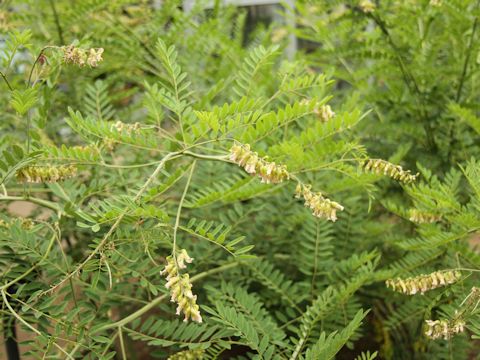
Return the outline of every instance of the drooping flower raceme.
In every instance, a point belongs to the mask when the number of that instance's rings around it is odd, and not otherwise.
[[[317,217],[326,219],[335,222],[337,219],[336,212],[344,210],[344,207],[338,203],[331,200],[327,198],[323,197],[321,193],[315,193],[310,190],[310,186],[306,186],[299,183],[296,188],[296,198],[300,198],[303,197],[305,201],[305,206],[310,208],[313,211],[312,214]]]
[[[438,221],[442,218],[438,215],[437,215],[425,212],[415,209],[410,209],[409,214],[409,220],[418,224],[429,223],[433,223]]]
[[[201,323],[202,322],[202,318],[200,314],[199,307],[196,302],[197,296],[192,294],[192,286],[188,274],[180,274],[179,270],[187,268],[187,263],[191,263],[194,259],[188,256],[187,250],[183,249],[175,256],[167,256],[167,264],[160,274],[163,275],[167,275],[166,278],[167,282],[165,287],[170,290],[171,297],[171,301],[178,304],[176,311],[177,316],[183,311],[184,317],[184,321],[186,321],[190,318],[194,321]]]
[[[396,165],[384,160],[380,159],[369,159],[363,163],[363,167],[365,171],[369,171],[378,174],[382,174],[405,183],[408,184],[415,181],[418,175],[418,174],[415,175],[411,174],[410,170],[404,170],[400,165]]]
[[[386,280],[386,286],[395,291],[409,295],[413,295],[420,292],[422,294],[430,290],[457,282],[461,277],[461,272],[457,271],[437,271],[432,273],[404,279],[399,278]]]
[[[285,165],[276,165],[275,162],[269,162],[264,158],[260,158],[257,153],[250,150],[250,145],[236,144],[232,146],[230,153],[230,160],[234,162],[245,169],[246,172],[252,175],[258,175],[263,183],[272,183],[274,184],[282,182],[289,179],[289,174]]]
[[[67,166],[28,166],[17,170],[16,175],[17,181],[21,182],[30,183],[50,183],[59,181],[67,179],[75,176],[77,172],[77,168],[72,165]]]

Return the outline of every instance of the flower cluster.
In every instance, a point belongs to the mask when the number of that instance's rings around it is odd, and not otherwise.
[[[194,350],[186,350],[178,352],[170,356],[169,356],[167,360],[200,360],[204,358],[204,353],[206,352],[202,349],[196,349]]]
[[[374,11],[376,7],[376,5],[370,0],[361,0],[359,4],[360,9],[365,13],[370,13]]]
[[[341,211],[345,208],[337,203],[327,198],[323,197],[321,193],[315,193],[310,190],[310,186],[306,186],[299,183],[296,188],[296,198],[299,198],[303,197],[305,201],[305,206],[310,208],[313,212],[311,213],[315,216],[320,218],[324,218],[333,222],[337,220],[336,214],[337,210]]]
[[[446,340],[450,339],[454,335],[463,332],[465,327],[465,322],[461,319],[455,319],[453,320],[426,320],[427,328],[425,332],[426,336],[432,339],[437,339],[442,338]]]
[[[269,162],[264,159],[266,158],[260,158],[257,153],[250,150],[250,145],[236,144],[232,146],[230,153],[230,160],[234,162],[245,169],[246,172],[250,174],[259,176],[263,183],[280,183],[285,180],[289,180],[289,174],[285,165],[276,165],[275,162]]]
[[[333,112],[330,106],[331,105],[323,105],[320,107],[316,107],[313,109],[313,113],[323,122],[327,122],[334,117],[335,117],[335,112]],[[308,105],[310,104],[312,100],[305,99],[300,102],[303,105]]]
[[[200,314],[199,307],[196,303],[197,296],[193,294],[191,290],[192,286],[188,274],[180,274],[179,269],[186,269],[186,263],[191,263],[194,259],[188,256],[187,250],[183,249],[175,256],[171,256],[167,257],[167,264],[160,274],[163,275],[167,275],[166,278],[167,282],[165,288],[170,289],[171,301],[178,304],[175,314],[179,315],[183,311],[185,317],[183,321],[188,321],[189,317],[194,321],[201,323],[202,322],[202,318]]]
[[[413,295],[419,292],[422,294],[430,290],[457,282],[461,277],[461,272],[457,271],[438,271],[430,274],[422,275],[405,279],[398,278],[396,279],[390,279],[386,281],[386,286],[391,288],[395,291],[401,292],[408,295]]]
[[[16,175],[17,181],[21,182],[32,183],[47,183],[61,181],[75,176],[77,172],[77,168],[72,165],[67,166],[28,166],[17,170]]]
[[[442,218],[438,215],[437,215],[425,212],[415,209],[410,209],[409,214],[409,220],[418,224],[427,223],[433,223],[438,221]]]
[[[330,106],[331,105],[324,105],[319,108],[314,109],[314,113],[322,120],[320,121],[327,122],[334,117],[335,117],[335,112],[333,112]]]
[[[103,61],[102,55],[105,49],[101,48],[82,49],[72,45],[68,45],[61,48],[63,52],[63,59],[66,64],[72,64],[77,65],[81,67],[88,65],[91,67],[97,67],[99,62]]]
[[[19,219],[14,220],[19,222],[21,227],[26,230],[31,230],[34,226],[35,225],[33,221],[31,219],[25,218],[17,218]],[[2,219],[0,219],[0,228],[4,228],[9,229],[14,223],[14,221],[10,222],[5,221]]]
[[[124,131],[128,133],[128,134],[137,133],[140,129],[141,128],[140,123],[136,122],[132,124],[123,123],[122,121],[116,121],[116,122],[112,124],[110,128],[112,131],[116,131],[120,133],[124,132]]]
[[[363,163],[363,167],[366,171],[370,171],[377,174],[382,174],[390,177],[396,180],[398,180],[407,184],[412,182],[416,180],[418,173],[415,175],[411,174],[409,170],[404,170],[401,166],[393,164],[387,161],[380,159],[369,159]]]

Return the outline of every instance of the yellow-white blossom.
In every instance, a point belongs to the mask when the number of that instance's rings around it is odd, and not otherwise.
[[[437,215],[425,212],[415,209],[410,209],[409,214],[409,220],[418,224],[427,223],[433,223],[438,221],[442,218],[438,215]]]
[[[136,122],[132,124],[124,123],[121,121],[115,121],[117,122],[111,124],[110,129],[117,132],[121,133],[125,131],[128,134],[136,133],[140,130],[141,126],[140,123]]]
[[[331,200],[327,198],[323,197],[321,193],[315,193],[310,190],[310,186],[306,186],[302,184],[298,183],[296,189],[296,198],[300,198],[303,197],[305,201],[305,206],[311,209],[313,215],[320,218],[324,218],[333,222],[337,220],[336,212],[344,210],[344,207],[338,203]]]
[[[87,65],[94,67],[98,66],[98,63],[103,60],[102,55],[105,49],[101,48],[82,49],[73,45],[68,45],[61,48],[63,52],[63,59],[66,64],[72,64],[76,65],[80,67]]]
[[[285,165],[278,165],[273,162],[269,162],[264,158],[260,158],[257,153],[250,150],[250,145],[246,144],[234,144],[230,150],[230,160],[234,162],[238,165],[244,168],[247,173],[260,177],[263,183],[279,183],[289,179],[289,174]]]
[[[375,3],[370,0],[361,0],[359,4],[360,9],[364,12],[366,13],[370,13],[374,11],[376,7]]]
[[[369,159],[363,163],[363,167],[365,171],[369,171],[378,174],[382,174],[390,177],[396,180],[403,182],[407,184],[412,182],[416,180],[418,173],[415,175],[411,174],[410,170],[404,170],[400,165],[396,165],[384,160],[380,159]]]
[[[428,291],[457,282],[461,277],[461,272],[457,271],[437,271],[430,274],[425,274],[404,279],[399,278],[386,280],[386,286],[395,291],[410,295],[414,295],[418,293],[422,294]]]
[[[450,339],[454,335],[463,332],[465,328],[465,321],[461,319],[456,319],[452,320],[425,320],[427,327],[424,334],[431,339],[437,339],[442,338],[446,340]]]
[[[166,278],[167,282],[165,287],[170,290],[171,297],[171,301],[177,303],[176,315],[180,315],[183,311],[184,317],[184,321],[186,321],[190,318],[194,321],[201,323],[202,322],[202,318],[200,314],[199,307],[196,302],[197,296],[192,293],[192,285],[188,274],[180,274],[179,270],[187,268],[187,264],[192,262],[193,258],[190,257],[185,249],[183,249],[174,256],[168,256],[165,268],[161,271],[160,275],[167,275]]]
[[[72,165],[67,166],[28,166],[17,170],[16,175],[17,181],[21,182],[30,183],[48,183],[55,182],[67,179],[75,176],[77,172],[77,168]]]

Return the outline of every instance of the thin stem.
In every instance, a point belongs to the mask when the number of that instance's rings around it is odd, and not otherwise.
[[[47,208],[51,209],[57,212],[62,212],[59,206],[52,202],[45,200],[28,196],[0,196],[0,201],[25,201],[33,203],[41,206]]]
[[[106,325],[94,331],[92,335],[106,330],[123,326],[127,324],[146,313],[151,309],[154,308],[169,296],[169,294],[163,294],[133,313],[122,319],[114,323]],[[237,266],[241,263],[238,262],[235,262],[220,266],[216,268],[208,270],[194,276],[190,279],[192,283],[214,274],[228,270]]]
[[[200,154],[188,151],[183,151],[183,154],[196,158],[201,159],[207,160],[222,161],[228,161],[228,155],[217,155],[219,156],[214,155],[210,155]]]
[[[122,354],[122,358],[123,360],[127,360],[127,358],[125,348],[125,344],[124,344],[122,328],[120,325],[118,328],[118,335],[120,343],[121,352]]]
[[[419,112],[420,118],[423,118],[424,122],[424,130],[426,134],[428,146],[432,149],[436,149],[436,144],[434,140],[432,132],[433,130],[428,118],[423,101],[423,95],[414,76],[408,69],[399,49],[395,43],[390,33],[382,19],[377,15],[370,14],[371,17],[386,37],[388,42],[393,50],[397,60],[405,83],[412,93],[416,93],[417,95],[415,99],[419,107]],[[413,84],[413,90],[411,89]]]
[[[42,258],[38,261],[38,262],[23,273],[4,285],[0,287],[0,290],[3,291],[7,289],[12,285],[24,278],[37,268],[37,266],[45,260],[48,256],[57,237],[57,233],[55,231]]]
[[[63,36],[63,32],[61,27],[58,14],[53,0],[49,0],[50,6],[51,6],[55,22],[59,38],[61,44],[64,45],[65,43]]]
[[[0,72],[0,77],[1,75],[7,85],[10,91],[13,91],[13,89],[6,76],[3,72]]]
[[[34,70],[36,66],[40,59],[43,55],[46,50],[52,48],[58,48],[57,46],[53,46],[49,45],[42,48],[39,53],[34,62],[30,71],[27,83],[27,87],[30,87],[31,83],[31,79],[33,75]]]
[[[462,72],[459,85],[457,92],[456,98],[456,102],[458,103],[460,99],[462,90],[466,76],[471,55],[473,48],[473,42],[478,23],[478,16],[476,16],[472,26],[471,35],[470,39],[469,40],[468,48],[466,56],[464,63]],[[478,0],[476,4],[476,9],[478,9],[480,5],[480,0]]]
[[[180,201],[177,211],[175,223],[173,231],[173,238],[172,253],[176,265],[176,252],[177,234],[180,222],[180,218],[183,205],[185,198],[189,188],[195,167],[196,163],[195,159],[193,163],[192,163],[190,171],[185,188]]]
[[[63,279],[56,284],[52,286],[48,292],[54,290],[66,281],[73,277],[101,250],[108,240],[113,234],[118,226],[119,226],[129,210],[128,208],[124,209],[110,229],[103,238],[100,242],[87,257],[84,261],[83,261],[71,272]],[[158,175],[163,168],[166,162],[180,153],[172,152],[165,156],[154,171],[134,197],[133,202],[137,202],[143,194],[147,189],[151,183]]]
[[[5,291],[3,289],[0,291],[3,299],[4,304],[5,304],[13,316],[19,321],[32,331],[37,334],[37,335],[42,337],[43,335],[42,333],[27,322],[13,309],[8,301]],[[52,344],[56,347],[70,359],[74,360],[74,358],[55,342]]]

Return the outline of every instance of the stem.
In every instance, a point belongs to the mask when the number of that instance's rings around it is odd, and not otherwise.
[[[38,335],[38,336],[43,337],[42,333],[27,322],[13,309],[8,301],[5,291],[2,288],[1,293],[4,303],[10,311],[13,316],[19,321],[32,331]],[[53,342],[53,345],[58,348],[61,352],[65,354],[69,359],[73,360],[75,359],[71,356],[61,347],[55,342]]]
[[[106,330],[123,326],[141,316],[156,306],[169,296],[169,294],[163,294],[133,313],[122,319],[114,323],[106,325],[94,331],[92,335]],[[190,278],[192,283],[214,274],[233,268],[239,265],[239,262],[235,262],[220,266],[216,268],[205,271]]]
[[[473,41],[477,27],[478,23],[478,16],[476,16],[472,26],[472,30],[471,37],[470,37],[466,56],[463,67],[458,90],[457,89],[456,102],[458,103],[460,99],[462,90],[466,76],[471,55],[473,48]],[[480,5],[480,0],[478,0],[476,4],[476,9],[478,9]]]
[[[41,206],[47,208],[54,210],[56,212],[62,212],[59,206],[52,202],[45,200],[28,196],[0,196],[0,201],[25,201],[33,203]]]
[[[423,102],[423,95],[414,76],[409,70],[406,65],[400,52],[384,22],[382,21],[380,17],[371,14],[370,16],[381,30],[386,37],[388,42],[392,48],[394,52],[396,57],[405,83],[412,93],[416,93],[418,97],[414,97],[419,107],[420,116],[424,121],[424,129],[426,134],[427,140],[428,145],[430,149],[435,150],[436,146],[432,133],[433,130],[428,118]],[[412,84],[413,86],[413,91],[412,88]]]
[[[123,337],[122,328],[120,325],[118,328],[118,334],[120,342],[121,351],[123,360],[127,360],[127,359],[124,342]]]
[[[73,277],[98,253],[108,240],[113,234],[124,218],[128,212],[128,208],[124,209],[110,229],[101,241],[95,248],[87,257],[84,261],[83,261],[71,272],[63,279],[56,284],[51,287],[49,291],[53,291],[66,281]],[[146,190],[151,183],[158,175],[163,168],[166,162],[179,153],[176,152],[171,152],[165,156],[154,171],[134,197],[133,202],[137,202]]]
[[[61,45],[64,45],[65,43],[63,36],[63,32],[61,27],[57,11],[56,10],[55,5],[53,0],[49,0],[50,6],[51,6],[55,22],[59,38]]]
[[[45,260],[48,256],[57,237],[57,233],[54,233],[46,250],[45,253],[40,260],[26,271],[9,282],[4,285],[0,287],[0,291],[3,291],[7,289],[12,285],[16,283],[27,276],[28,275],[34,270],[35,270],[37,266]]]
[[[20,360],[19,350],[18,346],[16,330],[16,324],[15,319],[10,319],[9,317],[5,316],[3,320],[4,337],[7,359],[10,360]],[[11,332],[11,336],[7,336],[9,330]]]
[[[174,261],[175,265],[178,269],[178,266],[176,258],[176,250],[177,234],[179,226],[181,212],[185,198],[189,188],[195,167],[196,163],[196,160],[193,161],[190,171],[185,188],[180,201],[177,211],[175,223],[173,231],[173,237],[172,254]]]
[[[0,77],[1,75],[7,85],[10,91],[13,91],[13,89],[6,76],[3,72],[0,72]]]
[[[31,84],[31,79],[33,75],[34,70],[37,64],[41,57],[47,49],[54,48],[59,48],[56,46],[50,46],[50,45],[42,48],[39,53],[34,62],[30,71],[27,83],[27,87],[29,87]]]
[[[183,154],[196,158],[201,159],[219,161],[228,161],[228,155],[217,155],[219,156],[211,155],[207,155],[195,153],[188,151],[183,151]]]

